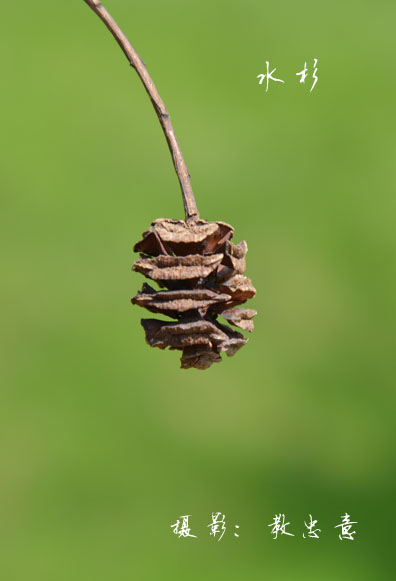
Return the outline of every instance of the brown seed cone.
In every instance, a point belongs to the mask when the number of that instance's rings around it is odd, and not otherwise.
[[[242,334],[217,321],[218,314],[232,325],[248,331],[253,331],[253,317],[257,314],[255,310],[234,308],[254,296],[256,292],[249,278],[244,276],[247,245],[244,241],[235,246],[231,241],[234,231],[231,226],[223,222],[207,222],[201,219],[189,225],[183,220],[156,219],[142,237],[133,250],[140,253],[140,259],[135,262],[133,269],[157,283],[161,290],[156,290],[144,282],[141,292],[132,298],[132,303],[143,307],[153,313],[158,313],[174,318],[177,322],[169,322],[152,319],[141,319],[149,346],[182,350],[181,368],[207,369],[212,363],[221,361],[220,353],[225,352],[230,357],[248,341]]]

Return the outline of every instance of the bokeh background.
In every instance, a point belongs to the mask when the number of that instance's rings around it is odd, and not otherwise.
[[[133,245],[155,217],[184,217],[179,187],[159,123],[140,81],[101,22],[82,1],[4,2],[1,10],[0,63],[2,89],[0,94],[1,268],[1,384],[0,571],[2,580],[78,581],[183,579],[198,580],[394,580],[395,502],[395,120],[395,2],[383,1],[286,2],[250,0],[151,1],[109,0],[105,3],[143,58],[169,110],[190,171],[199,209],[204,219],[229,221],[236,229],[235,240],[248,240],[248,273],[259,292],[251,304],[259,313],[248,345],[235,356],[205,372],[180,370],[178,354],[148,348],[139,321],[144,312],[129,303],[144,279],[132,271]],[[357,523],[355,541],[340,541],[335,527],[347,511]],[[318,58],[318,83],[312,94],[296,75],[306,60],[311,74],[313,59]],[[208,534],[212,511],[224,512],[228,528],[220,543]],[[269,525],[277,513],[284,513],[294,537],[271,538]],[[177,539],[169,526],[186,513],[196,539]],[[258,85],[257,75],[265,72],[266,59],[285,84]],[[304,523],[312,513],[322,531],[320,540],[303,539]]]

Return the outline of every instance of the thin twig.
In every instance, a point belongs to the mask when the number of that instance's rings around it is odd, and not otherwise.
[[[175,134],[170,118],[169,114],[149,74],[145,65],[125,35],[114,20],[101,3],[97,0],[84,0],[89,7],[98,15],[112,34],[121,48],[128,60],[131,66],[135,69],[143,84],[151,100],[158,117],[163,130],[170,150],[172,155],[174,165],[180,184],[182,192],[186,222],[193,222],[199,219],[199,215],[192,189],[190,180],[190,176]]]

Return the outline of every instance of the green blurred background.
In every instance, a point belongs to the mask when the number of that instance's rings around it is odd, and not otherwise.
[[[250,305],[259,312],[249,344],[235,356],[205,372],[179,370],[179,353],[148,348],[139,321],[144,312],[128,302],[144,280],[130,269],[134,258],[132,246],[155,217],[183,218],[179,186],[159,123],[140,81],[99,19],[81,0],[64,3],[43,0],[35,3],[3,2],[1,13],[0,64],[2,73],[0,154],[2,281],[1,385],[0,578],[21,581],[200,579],[353,580],[394,579],[395,503],[395,185],[395,2],[385,1],[285,2],[249,0],[143,2],[108,0],[106,5],[143,58],[167,106],[188,165],[202,218],[231,222],[237,241],[248,240],[248,273],[259,292]],[[355,542],[340,541],[335,527],[346,510],[358,522]],[[272,539],[269,526],[276,513],[284,513],[295,536]],[[310,74],[314,57],[318,59],[318,83],[312,94],[296,75],[307,61]],[[227,530],[220,543],[208,534],[212,510],[226,515]],[[177,539],[169,525],[187,513],[196,539]],[[266,59],[286,83],[259,86],[256,76],[265,72]],[[303,539],[302,533],[310,512],[322,530],[320,540]]]

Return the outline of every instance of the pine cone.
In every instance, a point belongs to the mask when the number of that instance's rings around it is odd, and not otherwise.
[[[177,322],[170,322],[154,319],[142,319],[147,343],[154,347],[182,350],[181,367],[185,369],[190,368],[207,369],[215,362],[221,361],[220,353],[224,352],[230,357],[248,341],[242,334],[217,321],[218,314],[232,325],[248,331],[253,331],[253,317],[257,314],[255,310],[234,308],[254,296],[256,292],[249,278],[244,276],[247,245],[244,241],[235,246],[231,241],[234,229],[224,222],[208,222],[200,219],[191,224],[181,220],[157,219],[143,235],[143,239],[135,245],[134,251],[140,253],[140,259],[135,262],[133,269],[157,283],[161,290],[156,290],[144,282],[141,292],[131,299],[132,303],[144,307],[149,311],[174,318]]]

